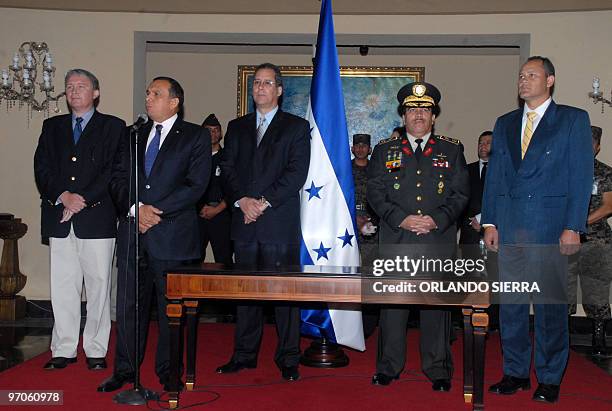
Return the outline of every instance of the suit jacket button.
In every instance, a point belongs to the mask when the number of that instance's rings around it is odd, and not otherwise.
[[[421,196],[417,196],[416,199],[417,201],[421,201],[422,199],[422,197]]]
[[[74,155],[71,159],[72,162],[76,162],[77,161],[77,157],[75,156]]]
[[[71,177],[70,178],[71,181],[75,181],[76,179],[77,178],[73,176]]]
[[[150,189],[150,185],[148,184],[146,185],[145,186],[145,187],[147,190]]]
[[[422,172],[419,168],[416,172],[417,175],[420,175]]]
[[[417,188],[420,188],[422,184],[420,183],[422,182],[417,182],[416,185]]]

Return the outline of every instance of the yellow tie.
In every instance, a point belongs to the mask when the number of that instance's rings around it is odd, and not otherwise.
[[[533,125],[537,112],[531,111],[526,113],[527,117],[527,120],[522,140],[521,151],[521,158],[524,159],[527,150],[531,140],[533,133]]]

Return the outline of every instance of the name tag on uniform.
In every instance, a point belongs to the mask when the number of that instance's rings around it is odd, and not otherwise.
[[[217,177],[221,175],[221,171],[220,166],[217,166],[215,170],[215,176],[217,176]]]

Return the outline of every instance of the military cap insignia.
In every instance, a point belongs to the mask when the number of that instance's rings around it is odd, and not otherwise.
[[[415,96],[420,97],[424,96],[426,92],[426,86],[423,84],[415,84],[412,89],[413,93]]]
[[[446,141],[455,145],[457,145],[461,144],[460,140],[446,136],[441,135],[436,137],[440,140]]]
[[[377,145],[383,144],[399,139],[399,137],[397,136],[391,136],[393,137],[388,137],[390,138],[380,140],[378,144]]]

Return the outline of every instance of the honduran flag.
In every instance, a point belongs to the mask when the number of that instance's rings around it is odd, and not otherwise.
[[[355,202],[348,134],[333,23],[331,0],[322,0],[317,43],[307,118],[311,129],[311,160],[307,179],[301,194],[301,224],[302,234],[301,263],[306,265],[359,266],[360,260],[355,227]],[[318,337],[325,337],[340,344],[360,350],[365,350],[361,311],[328,308],[323,310],[301,310],[302,333]]]

